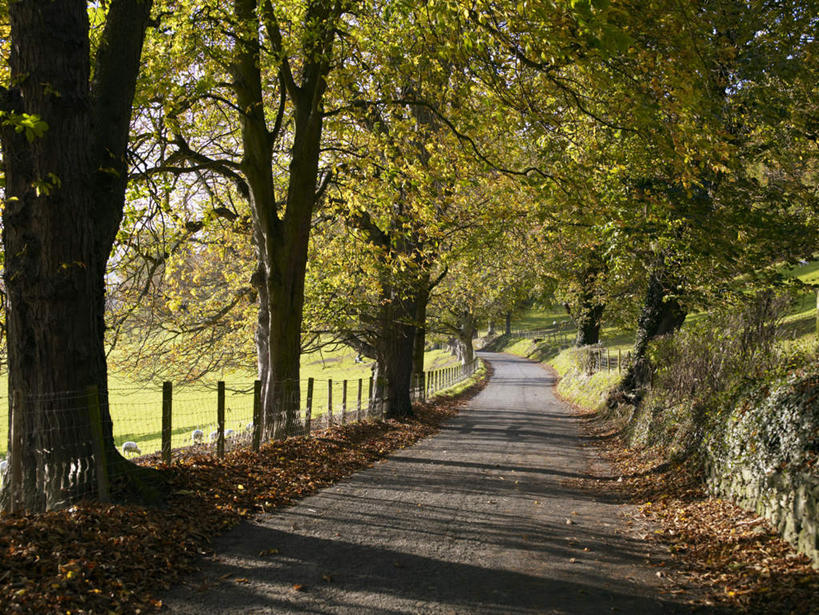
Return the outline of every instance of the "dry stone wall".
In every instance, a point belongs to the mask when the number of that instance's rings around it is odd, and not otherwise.
[[[740,506],[768,519],[784,538],[812,559],[815,567],[819,568],[819,468],[817,459],[819,451],[819,375],[802,373],[793,375],[776,387],[763,387],[738,404],[726,423],[724,432],[714,436],[707,446],[708,456],[707,466],[708,484],[712,493],[731,499]]]

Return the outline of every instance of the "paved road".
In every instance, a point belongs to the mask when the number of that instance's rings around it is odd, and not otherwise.
[[[654,613],[687,612],[686,608],[668,601],[658,591],[665,581],[646,560],[660,561],[664,558],[622,522],[628,508],[570,486],[570,479],[585,475],[587,462],[576,422],[565,405],[552,396],[553,378],[537,364],[513,356],[486,353],[496,372],[488,386],[439,434],[289,508],[240,527],[215,542],[216,560],[207,562],[203,574],[162,598],[175,613],[347,613],[351,614],[450,613],[489,614],[600,613]],[[277,554],[260,557],[261,550],[277,549]]]

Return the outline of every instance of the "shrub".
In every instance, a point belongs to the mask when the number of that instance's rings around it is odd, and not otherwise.
[[[788,296],[766,291],[757,295],[741,309],[725,310],[710,315],[674,335],[656,340],[649,348],[649,357],[654,369],[652,384],[653,394],[671,405],[687,402],[692,402],[713,409],[724,407],[747,383],[778,372],[783,360],[782,351],[776,343],[780,335],[782,318],[786,315],[790,300]]]

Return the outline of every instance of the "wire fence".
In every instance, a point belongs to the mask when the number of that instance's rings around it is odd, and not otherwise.
[[[525,330],[519,329],[510,331],[510,337],[519,338],[531,339],[537,342],[546,341],[560,347],[568,347],[573,344],[576,333],[574,329],[569,326],[556,325],[550,328],[533,330]]]
[[[575,349],[575,359],[579,367],[589,375],[603,371],[610,372],[616,371],[620,373],[628,369],[632,362],[631,351],[624,352],[620,349],[613,349],[598,345],[592,345]]]
[[[109,389],[107,399],[93,386],[86,390],[39,396],[12,395],[0,402],[0,466],[0,508],[13,512],[57,509],[89,496],[105,501],[112,490],[133,470],[133,464],[122,461],[142,459],[167,462],[193,453],[221,457],[234,448],[245,447],[257,450],[266,441],[314,432],[335,425],[385,417],[389,410],[386,381],[372,378],[333,381],[312,379],[278,382],[266,392],[259,383],[218,382],[215,389],[182,387],[176,390],[166,381],[160,391],[134,387]],[[478,365],[477,360],[468,364],[428,371],[414,377],[411,388],[412,401],[423,401],[472,377]]]

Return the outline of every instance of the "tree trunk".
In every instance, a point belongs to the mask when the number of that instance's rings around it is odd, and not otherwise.
[[[459,348],[458,356],[463,365],[469,365],[474,359],[474,352],[473,341],[476,330],[474,316],[469,313],[465,313],[462,317],[457,337],[457,341]]]
[[[288,241],[287,246],[292,247],[290,265],[292,269],[280,268],[268,277],[270,326],[268,339],[269,359],[267,374],[267,386],[264,392],[264,414],[269,438],[295,434],[297,430],[300,401],[300,380],[301,331],[304,295],[304,279],[306,268],[307,240],[302,243]],[[299,257],[300,250],[304,255]]]
[[[495,325],[493,320],[489,320],[488,325],[487,333],[487,337],[493,337],[496,333],[495,329]]]
[[[507,336],[511,335],[511,313],[508,312],[505,317],[505,333]]]
[[[232,66],[233,88],[239,108],[244,154],[241,167],[246,176],[256,232],[254,236],[260,261],[258,276],[263,289],[259,292],[260,312],[257,335],[258,366],[263,385],[262,395],[265,436],[269,438],[297,433],[300,398],[300,364],[305,275],[312,214],[316,204],[319,173],[319,157],[323,126],[322,103],[331,62],[332,46],[342,5],[315,1],[308,3],[305,19],[313,37],[306,37],[300,85],[294,81],[287,53],[281,49],[280,81],[281,95],[277,119],[272,133],[268,131],[260,67],[261,62],[260,25],[266,28],[270,44],[275,48],[282,45],[280,29],[269,6],[258,7],[256,0],[233,0],[238,27],[236,56]],[[283,204],[278,203],[274,192],[273,151],[285,109],[285,93],[290,99],[294,115],[287,196]]]
[[[593,260],[590,264],[586,266],[578,280],[581,290],[576,310],[576,314],[572,314],[570,307],[567,303],[567,310],[574,320],[577,328],[577,333],[574,346],[579,347],[598,343],[600,335],[600,324],[605,305],[598,300],[596,292],[599,276],[605,269],[605,264],[597,260]]]
[[[380,323],[380,331],[375,343],[378,354],[378,362],[383,369],[382,374],[385,379],[385,418],[405,418],[413,415],[411,399],[411,391],[413,367],[413,348],[416,327],[414,325],[417,307],[415,301],[402,297],[395,289],[388,285],[384,285]]]
[[[580,347],[599,343],[601,319],[605,306],[596,302],[592,296],[584,295],[577,317],[577,333],[575,343],[575,347]]]
[[[12,114],[37,116],[45,122],[43,134],[18,134],[8,125],[0,131],[5,158],[6,206],[3,214],[10,392],[18,392],[21,403],[11,410],[23,413],[21,506],[34,512],[66,505],[81,497],[93,499],[98,494],[92,448],[93,427],[101,428],[109,475],[118,479],[117,492],[131,489],[148,496],[113,445],[113,425],[108,407],[107,376],[104,342],[105,268],[122,215],[127,174],[125,152],[139,60],[152,2],[112,1],[97,53],[93,90],[90,86],[89,29],[86,2],[76,0],[46,3],[17,2],[9,5],[12,45],[10,59],[12,90],[0,90],[1,109]],[[102,425],[91,426],[85,391],[90,384],[98,387]],[[8,505],[8,490],[4,488],[3,504]]]
[[[415,333],[413,345],[413,375],[418,375],[423,373],[424,369],[424,365],[426,334],[426,316],[430,293],[429,284],[429,275],[427,272],[422,278],[420,282],[419,291],[416,297],[416,306]]]
[[[677,291],[673,275],[668,270],[666,264],[662,263],[650,273],[645,297],[638,323],[632,362],[621,383],[610,399],[609,404],[620,400],[624,397],[639,402],[640,393],[650,382],[651,370],[646,353],[650,341],[658,337],[679,330],[688,314],[675,297],[671,295]]]
[[[257,257],[257,268],[252,277],[251,284],[256,290],[257,296],[257,322],[254,337],[256,347],[257,373],[263,392],[267,390],[267,380],[270,357],[268,341],[270,333],[269,328],[270,315],[265,260],[263,253],[264,242],[262,233],[257,226],[254,230],[254,241],[256,245]]]

